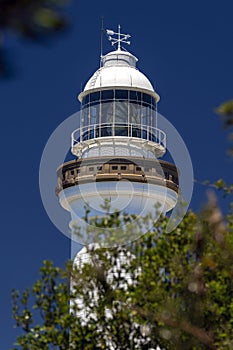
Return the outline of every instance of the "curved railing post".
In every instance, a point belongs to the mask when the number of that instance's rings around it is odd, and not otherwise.
[[[80,140],[82,143],[83,138],[82,127],[80,127]]]

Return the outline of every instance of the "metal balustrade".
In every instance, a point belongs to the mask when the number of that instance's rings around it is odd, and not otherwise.
[[[93,139],[107,137],[136,138],[145,140],[150,141],[157,144],[162,147],[166,148],[166,134],[161,130],[157,128],[139,124],[129,124],[117,123],[113,124],[109,123],[104,123],[102,124],[95,124],[88,126],[84,126],[77,129],[72,132],[71,137],[71,146],[72,148],[79,143],[81,143]]]

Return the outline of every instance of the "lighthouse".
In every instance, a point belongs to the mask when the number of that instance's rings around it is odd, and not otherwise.
[[[119,25],[117,33],[111,30],[106,31],[114,50],[100,57],[100,67],[89,79],[78,97],[81,107],[80,118],[77,122],[77,128],[71,133],[71,149],[74,159],[60,165],[57,171],[57,183],[56,192],[62,207],[70,212],[71,218],[69,226],[74,240],[83,244],[96,243],[94,229],[91,237],[84,241],[75,238],[78,230],[84,235],[90,225],[86,217],[98,219],[117,211],[120,219],[125,212],[138,218],[150,214],[155,217],[168,212],[176,205],[179,191],[178,172],[175,165],[162,159],[166,151],[166,133],[158,127],[157,105],[160,98],[148,78],[137,67],[138,58],[123,48],[129,41],[130,35],[122,34]],[[122,236],[116,234],[111,244],[122,244],[126,242]],[[135,239],[141,234],[136,230],[140,225],[135,225],[132,236],[127,236],[127,241]],[[127,233],[127,226],[122,220],[122,225]],[[110,241],[105,241],[102,245],[108,245]],[[108,209],[106,214],[106,201],[108,205]],[[109,230],[108,236],[112,234]],[[145,229],[140,226],[141,230]]]

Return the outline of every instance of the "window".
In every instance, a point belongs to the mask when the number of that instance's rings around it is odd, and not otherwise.
[[[106,102],[102,104],[101,122],[102,123],[111,123],[112,125],[113,121],[113,102],[109,102],[105,101]]]
[[[129,121],[130,123],[139,124],[141,123],[141,108],[140,104],[134,103],[131,102],[129,105]]]
[[[82,105],[82,115],[81,126],[88,127],[91,125],[100,124],[102,125],[95,130],[97,131],[88,133],[86,128],[83,129],[83,135],[79,138],[83,141],[97,137],[120,136],[128,136],[146,139],[157,143],[156,135],[152,135],[152,131],[148,132],[147,130],[147,126],[156,126],[156,113],[154,110],[156,103],[155,98],[149,94],[138,91],[134,91],[123,89],[110,90],[97,91],[87,95],[83,98]],[[145,125],[145,130],[140,126]]]
[[[87,105],[85,104],[89,103],[89,99],[90,95],[88,95],[84,97],[82,101],[82,105]]]
[[[135,101],[140,101],[141,103],[141,92],[135,91],[130,91],[130,100]]]
[[[115,123],[127,123],[128,121],[128,102],[126,101],[115,101]]]
[[[70,173],[72,175],[74,175],[74,170],[71,170]]]
[[[97,170],[100,171],[102,170],[102,166],[97,166]]]
[[[101,100],[100,99],[100,92],[99,91],[91,94],[90,95],[90,102],[97,101]]]
[[[105,90],[101,92],[101,100],[113,100],[114,95],[114,91],[112,90]]]
[[[147,94],[143,93],[143,99],[142,97],[143,102],[146,102],[147,104],[151,104],[151,96]]]
[[[89,167],[89,171],[94,171],[94,167]]]
[[[137,166],[136,169],[136,171],[141,171],[142,170],[141,167]]]
[[[128,100],[128,90],[116,90],[115,93],[115,99],[119,99]]]
[[[125,166],[121,166],[121,170],[126,170],[128,168]]]
[[[118,166],[112,166],[112,170],[118,170]]]

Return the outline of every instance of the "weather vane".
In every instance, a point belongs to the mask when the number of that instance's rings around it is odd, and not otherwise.
[[[118,25],[118,32],[113,32],[115,31],[109,30],[107,28],[106,32],[108,36],[109,41],[111,41],[112,46],[116,44],[118,44],[118,50],[121,50],[121,43],[124,43],[130,45],[130,41],[127,40],[131,37],[129,34],[122,34],[120,31],[122,26]],[[118,37],[113,37],[113,36],[117,36]]]

